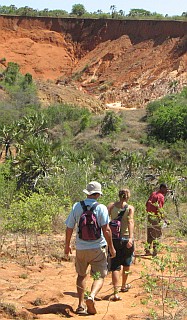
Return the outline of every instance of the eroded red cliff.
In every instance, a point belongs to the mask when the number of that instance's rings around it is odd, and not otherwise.
[[[183,21],[131,20],[72,19],[46,18],[0,16],[0,59],[5,57],[7,62],[12,61],[19,63],[22,73],[30,72],[35,79],[54,80],[59,83],[71,78],[78,83],[78,87],[84,91],[96,96],[105,103],[120,101],[121,105],[129,107],[133,105],[140,107],[150,100],[160,97],[170,91],[178,90],[187,83],[187,22]]]

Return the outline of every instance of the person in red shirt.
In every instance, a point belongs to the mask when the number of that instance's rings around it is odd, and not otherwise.
[[[154,191],[150,196],[146,203],[146,210],[148,213],[147,235],[147,242],[146,255],[151,255],[150,248],[151,250],[151,245],[153,245],[153,256],[157,256],[157,247],[158,241],[157,241],[162,235],[162,229],[161,222],[163,218],[163,214],[161,209],[163,208],[165,199],[165,195],[167,194],[168,188],[166,184],[162,183],[160,186],[158,191]]]

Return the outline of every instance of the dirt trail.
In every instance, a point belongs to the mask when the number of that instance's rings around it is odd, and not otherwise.
[[[81,318],[75,312],[78,301],[76,291],[76,276],[74,264],[74,251],[70,261],[66,261],[62,259],[63,250],[62,246],[63,242],[63,237],[54,235],[53,240],[42,236],[39,240],[43,245],[43,254],[30,255],[32,263],[28,263],[24,247],[19,244],[17,253],[20,257],[14,258],[15,252],[13,249],[14,240],[7,245],[1,253],[0,264],[0,307],[0,318],[4,320],[7,319],[28,319],[58,320],[64,317]],[[143,256],[143,247],[140,241],[137,246],[135,263],[132,264],[128,282],[133,286],[127,293],[119,293],[123,301],[111,302],[112,293],[111,274],[106,277],[104,285],[96,300],[97,315],[91,316],[96,320],[109,320],[148,319],[147,316],[152,306],[151,303],[147,306],[141,303],[142,299],[146,298],[142,285],[141,273],[144,269],[143,264],[147,265],[151,272],[150,266],[152,258]],[[6,304],[12,305],[16,308],[16,312],[12,312],[12,316],[6,312],[1,307]],[[87,282],[87,289],[89,290],[92,280],[88,275]],[[183,242],[177,245],[186,247],[187,243]],[[92,318],[88,314],[84,316],[85,320]],[[182,320],[187,320],[186,316],[179,318]]]

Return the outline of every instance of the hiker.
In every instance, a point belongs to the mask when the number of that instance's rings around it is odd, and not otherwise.
[[[163,208],[165,200],[165,197],[168,191],[168,187],[165,183],[161,183],[159,189],[159,190],[152,192],[149,198],[146,203],[146,210],[148,214],[147,217],[147,247],[145,250],[145,254],[148,255],[156,256],[158,252],[158,243],[159,245],[158,239],[160,239],[162,235],[162,221],[164,217],[163,213],[161,209]],[[153,253],[151,253],[151,246],[153,246]]]
[[[105,276],[107,275],[107,245],[112,258],[116,253],[113,245],[111,231],[109,225],[109,219],[107,207],[105,205],[97,203],[98,198],[102,195],[101,188],[101,184],[96,181],[91,181],[83,191],[88,196],[85,200],[74,204],[70,213],[66,221],[66,229],[65,252],[66,255],[72,253],[70,242],[75,225],[77,225],[76,240],[76,259],[75,263],[76,271],[78,275],[76,284],[79,301],[78,307],[76,311],[77,314],[84,314],[88,313],[93,315],[97,313],[95,306],[94,298],[101,289],[103,285]],[[94,235],[91,229],[87,229],[87,225],[81,225],[82,221],[88,221],[84,219],[82,219],[85,209],[94,211],[94,217],[96,217],[96,221],[93,220],[91,224],[88,227],[92,228],[94,224],[98,224],[99,228],[99,235],[98,230],[94,230],[98,239],[94,239]],[[84,301],[84,296],[86,288],[86,281],[87,271],[89,264],[91,268],[90,272],[93,277],[93,281],[90,294],[86,300],[86,307]],[[88,238],[91,237],[92,233],[92,241]],[[91,210],[93,206],[95,210]]]
[[[119,286],[121,266],[123,266],[122,275],[122,279],[121,292],[127,292],[130,288],[130,284],[125,283],[127,282],[128,275],[132,261],[134,252],[134,207],[126,203],[130,197],[130,193],[129,189],[123,189],[118,191],[119,201],[113,202],[108,205],[108,210],[111,220],[116,218],[119,214],[122,215],[121,220],[121,225],[120,236],[117,240],[113,238],[113,242],[116,253],[116,257],[111,259],[110,264],[109,271],[112,271],[112,281],[114,292],[114,296],[112,300],[115,301],[121,300],[121,297],[118,295],[119,291]]]

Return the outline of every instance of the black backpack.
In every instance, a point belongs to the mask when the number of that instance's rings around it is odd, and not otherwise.
[[[126,206],[119,212],[117,217],[109,222],[109,224],[112,234],[112,239],[120,239],[121,223],[122,218],[125,212],[128,207],[128,205],[124,205]]]
[[[83,212],[80,217],[78,226],[78,230],[79,238],[86,241],[95,240],[99,239],[101,236],[101,229],[98,224],[96,215],[95,214],[93,211],[94,211],[99,203],[96,202],[92,207],[88,206],[85,205],[84,201],[80,201],[80,203],[83,209]]]

